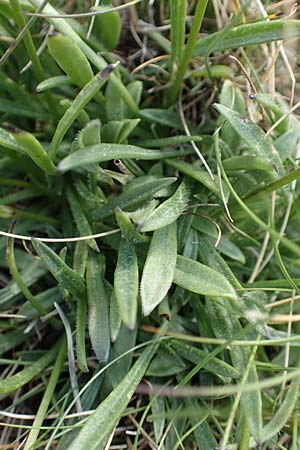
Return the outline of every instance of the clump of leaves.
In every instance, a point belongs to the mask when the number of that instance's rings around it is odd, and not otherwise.
[[[299,358],[298,297],[300,282],[298,274],[300,248],[298,201],[299,120],[296,114],[298,81],[292,75],[290,42],[299,37],[300,28],[295,9],[292,17],[276,18],[270,2],[255,2],[238,9],[234,1],[216,4],[170,0],[159,5],[136,2],[112,7],[103,3],[77,22],[70,14],[86,13],[84,1],[69,2],[64,12],[41,0],[0,2],[1,52],[0,205],[1,241],[1,363],[4,368],[0,384],[2,422],[6,421],[1,444],[10,447],[80,450],[109,448],[110,443],[121,448],[198,449],[299,448],[298,430]],[[289,86],[283,78],[286,69],[292,77]]]

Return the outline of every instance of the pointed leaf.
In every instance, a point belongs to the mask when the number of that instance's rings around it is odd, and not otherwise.
[[[66,190],[66,195],[70,208],[78,230],[81,236],[87,236],[93,234],[91,227],[85,214],[73,190],[68,186]],[[95,239],[92,239],[87,242],[91,248],[96,251],[99,251],[99,249]]]
[[[66,450],[104,450],[110,435],[121,415],[131,398],[145,373],[150,362],[156,350],[156,345],[152,343],[142,354],[122,381],[98,407],[84,425],[79,434]]]
[[[213,181],[208,173],[208,172],[200,167],[198,167],[194,164],[188,163],[175,158],[173,159],[168,159],[164,162],[168,165],[191,178],[194,179],[202,184],[209,190],[222,199],[222,196],[219,185],[218,181],[215,176]],[[223,192],[226,200],[228,200],[229,194],[228,186],[222,183]]]
[[[68,290],[76,297],[85,298],[86,294],[86,290],[85,283],[82,277],[72,269],[51,249],[47,245],[40,241],[36,240],[32,240],[32,244],[39,256],[43,261],[56,280],[60,283],[63,288]]]
[[[191,259],[178,255],[173,282],[179,286],[195,293],[212,297],[223,297],[233,299],[237,299],[237,296],[232,286],[225,277],[211,268]]]
[[[203,39],[198,40],[193,51],[193,56],[203,56],[207,55],[209,51],[218,52],[228,50],[233,51],[231,49],[249,46],[249,45],[254,46],[260,44],[264,44],[275,41],[280,41],[291,38],[300,36],[300,25],[299,20],[271,20],[270,21],[262,20],[257,22],[244,24],[232,28],[227,34],[222,36],[223,30],[210,34]],[[222,39],[218,38],[221,34]]]
[[[165,151],[144,149],[140,147],[131,145],[123,145],[111,143],[105,143],[94,145],[76,151],[70,154],[59,163],[58,168],[58,172],[65,172],[72,169],[88,165],[116,159],[133,159],[150,160],[167,158],[190,154],[192,151],[180,150],[167,150]]]
[[[163,300],[169,289],[173,279],[176,262],[177,246],[177,223],[173,221],[173,223],[154,232],[144,267],[142,276],[140,292],[141,294],[143,315],[148,316],[159,303]]]
[[[145,223],[141,225],[140,230],[143,232],[156,230],[165,226],[175,221],[183,212],[187,206],[190,198],[190,190],[187,185],[187,184],[184,180],[178,188],[174,194],[174,195],[164,202],[156,209],[152,213],[147,219]]]
[[[32,379],[42,372],[51,362],[55,357],[57,353],[59,348],[58,343],[49,350],[39,359],[28,366],[22,370],[15,374],[5,378],[0,381],[0,394],[7,394],[14,391],[18,389],[27,383]]]
[[[171,345],[176,351],[179,355],[195,364],[199,364],[202,360],[207,362],[204,362],[203,366],[207,371],[212,373],[219,377],[234,378],[239,378],[240,374],[238,370],[232,366],[227,363],[216,357],[210,357],[209,361],[206,361],[208,354],[207,352],[198,348],[194,346],[190,345],[178,340],[171,341]]]
[[[138,263],[134,243],[128,239],[121,238],[118,255],[117,264],[114,277],[114,283],[115,293],[119,306],[119,311],[123,322],[128,328],[132,329],[135,327],[137,311],[138,281]]]
[[[253,122],[246,117],[242,116],[238,113],[220,104],[215,104],[215,108],[228,120],[235,130],[242,138],[242,142],[248,145],[254,154],[265,159],[273,164],[279,172],[283,173],[284,172],[281,159],[278,153],[272,144],[271,140],[258,125]]]
[[[110,200],[111,201],[98,209],[98,210],[91,214],[91,218],[94,220],[102,219],[110,216],[115,212],[116,208],[120,208],[124,210],[131,208],[138,205],[152,197],[157,192],[173,183],[177,179],[170,177],[160,178],[148,177],[141,183],[132,185],[118,196]]]
[[[104,284],[104,257],[92,251],[90,251],[87,263],[87,272],[86,276],[89,314],[88,321],[90,338],[95,354],[100,362],[106,362],[109,354],[110,344],[109,315],[107,293]]]

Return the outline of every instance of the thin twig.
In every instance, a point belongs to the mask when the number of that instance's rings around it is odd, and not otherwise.
[[[182,91],[180,91],[179,96],[179,103],[178,101],[179,109],[179,113],[184,129],[185,132],[187,136],[191,136],[184,114],[182,104]],[[214,177],[210,168],[205,159],[198,148],[194,141],[191,141],[191,144],[197,155],[205,167],[210,176],[213,181]]]
[[[297,103],[276,121],[272,126],[266,133],[266,136],[270,135],[271,132],[282,122],[292,113],[300,107],[300,101]]]
[[[44,39],[42,43],[39,48],[38,48],[36,53],[37,53],[38,56],[42,56],[41,55],[46,47],[48,38],[51,33],[53,32],[54,28],[51,24],[48,29]],[[24,73],[31,67],[32,63],[31,61],[27,61],[29,62],[19,71],[20,75]]]
[[[74,398],[76,398],[76,403],[75,401],[77,412],[81,412],[82,408],[81,401],[79,395],[79,390],[78,383],[76,375],[76,367],[75,363],[74,350],[72,334],[70,325],[68,320],[62,309],[58,303],[54,302],[54,305],[64,325],[67,339],[68,354],[69,370],[71,386],[73,393]]]
[[[89,27],[87,33],[87,39],[91,39],[90,38],[93,28],[95,20],[95,16],[92,16]],[[99,0],[95,0],[94,8],[95,6],[95,8],[99,6]]]
[[[119,229],[109,231],[95,234],[86,236],[82,236],[66,238],[47,238],[30,236],[20,235],[2,231],[0,231],[0,236],[3,236],[20,240],[29,241],[36,240],[41,242],[56,243],[63,243],[72,242],[85,241],[87,240],[99,238],[118,233],[121,230]]]
[[[113,8],[108,8],[100,10],[94,11],[92,7],[91,12],[85,13],[63,14],[48,14],[34,13],[26,12],[25,15],[42,18],[47,19],[53,18],[58,19],[66,19],[79,18],[90,17],[99,15],[114,11],[119,11],[127,8],[140,2],[142,0],[133,0],[129,2],[122,5],[117,6]]]
[[[35,15],[28,20],[28,21],[21,31],[20,31],[18,35],[11,45],[5,52],[0,59],[0,66],[4,62],[17,46],[19,44],[23,37],[33,24],[36,19]],[[43,9],[48,2],[48,0],[43,0],[42,4],[36,9],[37,13]]]

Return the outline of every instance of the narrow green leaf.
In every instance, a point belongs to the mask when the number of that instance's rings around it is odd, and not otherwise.
[[[288,109],[284,112],[283,106],[278,102],[276,98],[274,99],[272,96],[260,93],[256,93],[258,94],[254,94],[250,95],[251,100],[255,100],[256,101],[263,106],[269,109],[274,114],[274,118],[273,122],[275,122],[281,118]],[[288,127],[289,119],[287,116],[276,128],[279,133],[279,134],[283,134],[287,131]]]
[[[173,158],[175,159],[167,159],[165,162],[170,166],[178,170],[182,173],[203,184],[206,188],[212,192],[220,198],[222,197],[219,185],[217,180],[212,180],[210,176],[207,171],[192,164]],[[228,200],[229,195],[229,191],[226,185],[223,183],[223,190],[225,198]]]
[[[257,288],[271,288],[275,290],[281,290],[291,288],[290,282],[288,280],[284,279],[275,279],[273,280],[265,280],[255,281],[254,283],[250,283],[245,285],[246,287]],[[300,285],[300,278],[294,278],[294,283],[296,283],[299,287]]]
[[[76,297],[82,298],[86,298],[86,290],[85,283],[82,277],[76,272],[72,269],[51,249],[47,245],[40,241],[33,239],[32,243],[39,257],[40,257],[54,277],[61,285],[65,289],[66,289]]]
[[[119,334],[120,328],[122,323],[119,308],[119,304],[116,298],[115,293],[113,290],[110,298],[109,307],[110,329],[111,341],[113,344],[116,340]]]
[[[58,381],[65,359],[67,348],[66,338],[61,343],[60,348],[57,355],[53,369],[49,379],[40,404],[33,423],[29,434],[26,440],[24,450],[32,450],[37,439],[39,434],[40,428],[44,420],[50,403],[53,397],[54,391]]]
[[[189,202],[191,193],[187,184],[184,180],[175,192],[174,195],[164,202],[156,209],[152,213],[145,222],[140,225],[140,231],[145,232],[156,230],[163,227],[167,226],[173,222],[183,213]]]
[[[107,80],[109,76],[114,69],[114,65],[110,65],[104,69],[93,77],[82,89],[76,97],[59,122],[52,140],[50,153],[52,158],[55,156],[58,149],[65,135],[72,124],[76,119],[84,108],[90,101],[104,84]]]
[[[9,332],[4,333],[0,335],[0,355],[1,355],[7,352],[14,347],[18,346],[21,343],[28,339],[30,335],[27,332],[25,335],[25,329],[20,327],[18,328],[20,329]]]
[[[95,145],[78,150],[70,154],[59,163],[58,168],[58,172],[65,172],[72,169],[106,161],[117,159],[130,159],[153,160],[168,158],[190,154],[192,151],[182,150],[168,150],[164,151],[158,150],[151,150],[131,145],[124,145],[109,143],[111,144],[104,143],[102,144]]]
[[[171,79],[173,79],[177,72],[178,65],[181,61],[183,51],[184,47],[185,37],[185,31],[186,23],[185,25],[186,15],[186,0],[173,0],[170,2],[171,26],[171,68],[172,74]]]
[[[124,119],[121,121],[110,121],[102,127],[101,132],[103,142],[108,143],[112,143],[123,144],[131,133],[136,128],[140,121],[140,119]]]
[[[240,262],[241,264],[245,264],[246,260],[244,253],[242,252],[240,248],[231,241],[228,239],[224,237],[222,237],[219,242],[217,250],[221,253],[236,261]]]
[[[256,367],[252,366],[249,371],[247,379],[247,383],[257,384],[257,390],[252,392],[246,392],[242,394],[241,400],[241,404],[248,423],[249,428],[252,435],[257,442],[259,442],[262,431],[263,422],[262,415],[262,401],[261,392],[259,388],[259,379]]]
[[[165,410],[165,401],[164,397],[163,397],[158,394],[153,398],[152,396],[151,401],[151,410],[153,419],[153,425],[155,440],[158,445],[160,444],[161,440],[165,427],[165,416],[164,418]]]
[[[261,435],[261,442],[264,442],[279,433],[289,419],[296,405],[296,403],[299,397],[299,386],[300,380],[297,376],[292,382],[288,389],[284,400],[276,412],[268,423],[263,427]]]
[[[77,273],[83,277],[84,277],[86,269],[86,266],[88,254],[88,245],[86,241],[77,241],[75,245],[75,247],[73,259],[73,268]]]
[[[210,65],[209,70],[205,68],[198,69],[190,73],[190,76],[194,78],[202,78],[206,79],[209,77],[213,78],[217,78],[230,79],[232,76],[232,68],[228,66],[221,64],[218,64],[214,65]]]
[[[0,128],[0,145],[6,148],[17,151],[17,152],[24,153],[24,149],[19,145],[9,132],[4,129],[5,128]]]
[[[62,301],[63,296],[62,291],[58,285],[54,287],[46,290],[40,293],[35,296],[36,298],[45,310],[47,313],[52,307],[53,309],[54,302],[58,303]],[[29,301],[26,301],[20,308],[18,311],[18,314],[23,315],[27,318],[27,320],[31,319],[35,319],[40,316],[36,310]]]
[[[10,237],[7,241],[7,246],[6,251],[7,261],[10,273],[15,281],[19,286],[24,296],[31,304],[35,308],[37,313],[41,316],[46,314],[46,310],[44,308],[37,299],[31,292],[22,278],[17,266],[15,257],[14,246],[14,238]],[[11,230],[12,234],[14,231],[14,227]]]
[[[47,271],[46,266],[39,260],[35,259],[25,267],[20,273],[24,283],[25,283],[28,288],[43,276]],[[6,286],[0,290],[0,305],[3,305],[11,301],[15,297],[21,293],[21,289],[15,281],[12,281]]]
[[[71,84],[71,80],[69,76],[63,75],[58,75],[60,76],[51,77],[47,79],[46,79],[37,85],[36,90],[38,92],[42,92],[51,89],[55,88],[59,88],[59,87]]]
[[[173,282],[183,288],[195,293],[212,297],[222,297],[236,300],[237,296],[233,288],[226,278],[218,272],[194,260],[178,255]]]
[[[184,128],[178,113],[170,110],[166,110],[157,108],[151,109],[144,109],[140,110],[139,115],[141,117],[152,123],[153,122],[166,127],[175,128],[184,132]]]
[[[105,105],[106,115],[109,123],[111,121],[120,121],[126,118],[125,109],[126,111],[124,99],[120,96],[118,91],[115,88],[113,81],[109,80],[106,87],[105,94]]]
[[[77,363],[80,371],[85,372],[89,371],[86,358],[86,349],[85,338],[86,334],[87,314],[87,301],[85,297],[83,298],[77,299],[76,318],[76,343]]]
[[[192,57],[192,52],[194,47],[198,40],[198,36],[207,6],[208,0],[204,0],[196,3],[194,15],[189,32],[188,38],[181,57],[179,63],[178,70],[176,70],[176,74],[174,82],[170,84],[168,95],[168,104],[171,105],[174,103],[182,85],[183,80],[187,69],[189,64]]]
[[[76,344],[77,362],[79,369],[83,372],[88,372],[88,369],[86,357],[86,345],[85,338],[86,334],[87,316],[87,297],[77,297],[76,299],[77,303],[76,308]],[[75,246],[73,262],[73,268],[80,276],[84,277],[86,269],[88,254],[88,245],[87,241],[77,241]]]
[[[229,266],[219,253],[215,247],[210,241],[210,240],[204,237],[201,237],[201,242],[199,246],[199,252],[202,262],[203,262],[221,274],[229,281],[232,286],[238,289],[242,288],[241,284],[234,274]]]
[[[211,426],[206,419],[204,422],[200,423],[194,431],[194,436],[196,444],[200,450],[211,450],[218,447],[215,437]],[[191,424],[194,426],[199,422],[199,416],[204,415],[200,408],[199,414],[195,417],[194,415],[190,417]],[[194,407],[191,399],[187,399],[186,401],[190,407]]]
[[[223,165],[225,170],[254,170],[273,171],[274,169],[271,163],[263,158],[257,156],[247,155],[240,156],[236,156],[223,160]]]
[[[134,80],[127,84],[126,88],[136,105],[139,105],[141,101],[143,93],[143,82],[139,80]],[[131,118],[136,115],[130,110],[130,109],[126,103],[127,112],[126,112],[129,118]]]
[[[226,107],[230,108],[234,110],[242,115],[246,115],[246,109],[245,102],[243,94],[236,84],[236,83],[230,80],[225,80],[220,93],[219,98],[219,102]],[[221,136],[222,140],[228,145],[229,149],[236,148],[240,145],[241,137],[227,120],[222,126],[221,132]]]
[[[37,139],[31,133],[18,129],[12,128],[10,131],[16,141],[22,148],[25,154],[29,156],[33,160],[36,165],[46,173],[50,175],[56,175],[56,169],[48,154]]]
[[[90,63],[78,45],[70,37],[63,34],[56,34],[47,38],[47,43],[48,49],[51,55],[62,69],[71,79],[73,83],[82,88],[93,78],[93,72]]]
[[[261,199],[267,194],[275,191],[286,186],[299,178],[300,176],[300,168],[298,168],[277,179],[276,180],[269,183],[262,187],[260,187],[255,191],[245,196],[245,198],[247,202],[260,200]],[[285,240],[283,237],[282,239],[283,243]]]
[[[76,117],[76,118],[80,127],[84,127],[89,123],[90,119],[89,115],[84,108],[82,108]],[[65,113],[69,110],[68,109],[72,106],[72,100],[66,98],[62,98],[59,103]]]
[[[157,230],[153,234],[143,271],[141,282],[140,290],[143,314],[147,317],[159,303],[163,300],[169,289],[173,279],[176,262],[177,248],[177,225],[176,221],[171,224]]]
[[[97,450],[103,450],[112,431],[135,391],[145,373],[150,362],[157,348],[157,344],[152,343],[141,355],[128,373],[121,382],[101,404],[97,408],[84,425],[79,434],[67,449],[68,450]]]
[[[244,413],[242,418],[240,418],[240,428],[241,428],[239,436],[239,450],[248,450],[250,447],[250,432],[246,417]]]
[[[107,50],[112,52],[116,48],[119,41],[122,29],[121,22],[120,14],[116,11],[112,11],[107,13],[104,15],[100,15],[96,16],[94,33],[98,33],[97,34]]]
[[[256,124],[247,118],[232,110],[220,104],[215,104],[215,108],[226,118],[241,137],[243,143],[247,144],[254,154],[272,163],[280,173],[284,172],[281,160],[275,148],[273,147],[271,139],[265,135],[264,131]]]
[[[158,353],[152,360],[148,368],[147,372],[147,376],[162,377],[171,377],[172,375],[176,375],[183,371],[187,369],[187,364],[175,350],[171,347],[167,345],[163,345]]]
[[[76,223],[77,228],[81,236],[87,236],[93,234],[91,227],[86,217],[76,196],[72,189],[69,187],[67,187],[66,192],[66,196],[73,216]],[[90,239],[88,242],[89,246],[95,251],[99,251],[99,249],[95,239]]]
[[[207,37],[200,40],[195,45],[193,53],[194,56],[203,56],[207,55],[208,51],[215,52],[230,50],[237,48],[249,46],[249,45],[254,46],[260,44],[265,44],[269,42],[280,41],[289,39],[300,36],[300,24],[298,20],[283,20],[261,21],[256,23],[252,23],[240,25],[229,31],[223,39],[218,39],[218,35],[222,33],[222,31],[213,33]],[[211,45],[216,42],[215,46]]]
[[[137,335],[137,328],[131,330],[123,324],[121,324],[118,335],[116,340],[112,346],[109,358],[109,361],[112,361],[122,355],[122,357],[111,366],[107,368],[106,377],[108,380],[109,385],[115,388],[122,381],[129,371],[132,364],[133,354],[132,352],[125,355],[123,354],[136,345]]]
[[[210,361],[204,363],[203,367],[208,371],[214,374],[219,377],[232,378],[240,378],[240,372],[235,368],[227,363],[216,357],[212,357]],[[194,363],[194,364],[198,364],[208,356],[207,352],[198,348],[177,340],[171,342],[172,347],[184,358]]]
[[[91,215],[92,220],[96,220],[103,219],[115,213],[116,208],[120,208],[123,210],[130,209],[144,202],[150,198],[152,198],[155,193],[163,189],[173,183],[177,178],[171,178],[166,177],[161,179],[152,177],[147,177],[143,182],[143,183],[135,185],[129,188],[118,196],[110,200],[110,202],[101,207]]]
[[[35,44],[33,41],[30,31],[28,27],[23,35],[22,39],[26,49],[28,56],[31,61],[33,70],[38,81],[41,81],[44,77],[44,72],[42,67],[41,62],[36,51]],[[24,16],[22,10],[19,0],[10,0],[9,4],[11,7],[14,20],[18,28],[21,30],[26,26],[26,21]],[[55,112],[55,105],[52,100],[51,96],[46,96],[47,100]]]
[[[115,293],[119,306],[119,310],[123,323],[130,329],[134,329],[136,321],[137,309],[138,283],[138,263],[134,243],[128,239],[121,238],[119,247],[117,264],[114,276],[114,285]]]
[[[130,219],[130,216],[122,211],[120,208],[117,208],[115,212],[116,219],[121,232],[122,238],[130,239],[131,235],[135,232],[135,228],[133,224]]]
[[[279,138],[274,141],[274,145],[280,156],[283,161],[284,161],[289,157],[295,152],[295,149],[300,140],[300,132],[299,128],[298,123],[297,123],[285,133],[279,137]]]
[[[109,354],[110,344],[109,317],[108,302],[106,289],[104,283],[104,257],[95,253],[90,251],[87,263],[87,272],[86,276],[88,300],[89,312],[88,322],[89,328],[89,333],[93,349],[97,357],[100,362],[106,362]]]
[[[212,327],[216,337],[230,340],[237,336],[241,339],[246,339],[246,336],[239,320],[235,313],[234,305],[224,298],[209,299],[206,310]],[[250,392],[243,392],[241,396],[241,405],[252,435],[255,440],[259,440],[262,427],[262,401],[257,371],[255,366],[250,366],[247,381],[257,385],[257,389]],[[241,374],[245,374],[251,355],[249,348],[236,346],[232,346],[230,353],[233,365]]]
[[[51,362],[55,357],[57,353],[60,346],[60,342],[59,344],[54,345],[51,349],[46,352],[46,354],[26,368],[11,376],[4,379],[0,380],[0,394],[8,394],[18,389],[27,383],[44,370]]]
[[[162,148],[173,145],[177,145],[185,143],[188,143],[192,141],[196,142],[200,142],[203,138],[200,136],[194,136],[178,135],[176,136],[171,136],[169,137],[143,140],[139,141],[139,145],[142,147],[151,148],[158,148],[156,147]]]

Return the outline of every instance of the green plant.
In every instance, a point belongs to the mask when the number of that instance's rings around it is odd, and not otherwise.
[[[111,443],[132,448],[170,449],[185,448],[242,450],[250,448],[298,449],[299,369],[299,253],[299,125],[297,110],[298,75],[293,75],[285,45],[300,37],[298,16],[277,19],[272,10],[283,5],[257,1],[238,9],[239,2],[190,2],[174,0],[150,3],[135,1],[112,8],[103,2],[86,14],[84,1],[58,2],[61,10],[42,0],[0,0],[1,53],[0,90],[0,211],[1,241],[0,341],[1,365],[5,367],[0,385],[4,431],[1,443],[9,448],[24,442],[24,449],[105,449]],[[36,416],[28,426],[20,420],[30,412]],[[76,17],[60,15],[65,6],[71,7]],[[283,78],[287,68],[292,79],[289,86]]]

